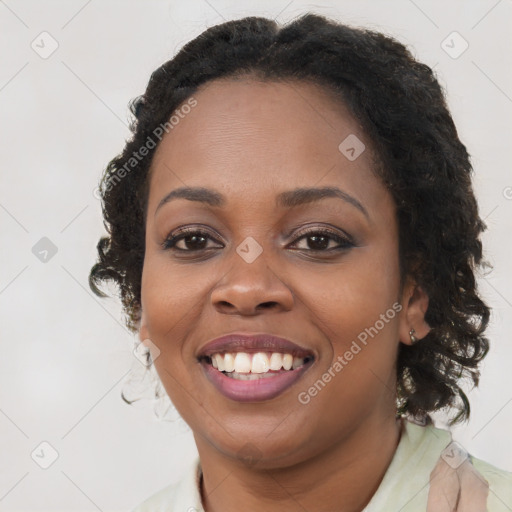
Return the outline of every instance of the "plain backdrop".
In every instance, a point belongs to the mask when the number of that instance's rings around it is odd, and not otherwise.
[[[510,168],[512,94],[511,33],[512,2],[508,0],[454,1],[427,1],[423,0],[302,2],[298,0],[229,1],[225,0],[71,1],[1,0],[0,5],[0,163],[1,169],[0,214],[1,231],[0,300],[1,351],[0,365],[0,511],[127,511],[162,487],[176,480],[197,453],[190,430],[171,409],[162,422],[153,413],[154,403],[147,398],[130,407],[119,397],[132,369],[143,368],[132,352],[136,338],[124,328],[122,311],[116,298],[101,300],[93,296],[87,285],[87,275],[96,257],[95,246],[103,231],[100,204],[94,192],[101,173],[108,161],[120,152],[128,135],[128,101],[143,92],[152,71],[175,54],[182,45],[213,24],[250,15],[263,15],[285,22],[309,10],[352,24],[380,30],[407,44],[418,58],[434,68],[445,90],[461,138],[471,153],[481,214],[489,228],[483,237],[486,255],[495,270],[479,280],[481,292],[493,309],[489,335],[493,347],[482,368],[481,387],[469,394],[473,411],[470,422],[453,429],[455,439],[474,455],[504,469],[512,470],[512,235],[512,176]]]

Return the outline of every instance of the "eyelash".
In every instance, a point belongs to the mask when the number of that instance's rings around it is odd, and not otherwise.
[[[355,246],[349,237],[340,236],[340,234],[325,228],[314,228],[312,229],[303,230],[297,233],[294,243],[312,236],[317,235],[328,237],[338,243],[338,247],[327,249],[297,249],[300,250],[305,250],[308,252],[319,252],[328,253],[335,251],[345,250]],[[164,250],[174,250],[178,252],[189,253],[198,253],[206,251],[212,248],[207,248],[195,250],[181,249],[175,247],[179,241],[194,235],[199,235],[203,238],[208,238],[215,241],[208,231],[196,228],[181,228],[174,232],[178,234],[168,236],[161,245]]]

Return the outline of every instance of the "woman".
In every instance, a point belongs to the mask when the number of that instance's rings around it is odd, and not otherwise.
[[[354,511],[499,511],[512,509],[512,475],[471,456],[444,430],[435,428],[428,413],[445,408],[453,411],[452,423],[467,419],[471,409],[458,381],[466,377],[478,384],[478,366],[488,351],[487,328],[490,310],[477,293],[474,273],[483,262],[480,235],[484,230],[471,185],[471,166],[431,68],[414,60],[402,44],[379,33],[349,27],[310,13],[282,27],[269,19],[250,17],[209,28],[153,73],[145,93],[132,104],[134,136],[110,163],[101,182],[104,215],[109,234],[98,244],[99,260],[90,273],[92,288],[107,279],[118,283],[129,326],[146,346],[167,394],[193,432],[200,457],[178,484],[164,488],[134,510]]]

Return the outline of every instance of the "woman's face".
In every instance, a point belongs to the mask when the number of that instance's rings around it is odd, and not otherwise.
[[[161,141],[152,164],[147,215],[145,260],[143,270],[141,340],[149,339],[160,350],[155,367],[173,403],[193,431],[200,451],[212,448],[228,457],[252,456],[268,467],[290,465],[314,456],[346,438],[354,429],[395,415],[395,367],[399,342],[408,343],[411,326],[421,335],[420,310],[426,309],[424,300],[418,308],[409,285],[400,291],[397,226],[394,202],[386,187],[374,176],[370,141],[347,109],[319,86],[302,82],[280,83],[247,79],[211,81],[194,95],[197,103]],[[298,344],[295,369],[264,372],[273,361],[278,366],[294,350],[285,346],[231,345],[208,350],[210,340],[230,333],[251,335],[267,333]],[[211,350],[220,352],[228,369],[235,357],[241,379],[229,377],[212,365]],[[171,192],[188,187],[206,189],[211,197],[191,191],[178,197],[167,197]],[[174,243],[165,244],[168,237],[181,235]]]

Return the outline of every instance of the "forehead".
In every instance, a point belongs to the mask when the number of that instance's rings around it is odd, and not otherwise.
[[[363,198],[377,192],[382,194],[383,185],[373,174],[373,156],[370,143],[361,126],[340,99],[330,91],[317,84],[301,81],[277,82],[243,78],[215,80],[206,84],[192,96],[198,104],[183,115],[159,144],[152,163],[150,190],[150,210],[161,195],[183,185],[212,187],[229,196],[266,195],[296,187],[341,185],[348,191]],[[362,151],[356,159],[348,159],[343,144],[347,140],[356,143],[356,151]]]

